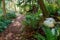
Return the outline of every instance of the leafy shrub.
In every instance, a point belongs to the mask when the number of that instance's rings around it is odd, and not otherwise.
[[[29,26],[33,28],[34,29],[36,29],[39,24],[40,19],[40,15],[38,14],[28,14],[24,17],[26,18],[23,22],[23,23],[25,26]]]
[[[16,18],[16,16],[14,12],[9,12],[11,13],[7,13],[6,16],[8,18],[4,19],[6,18],[3,16],[4,15],[0,16],[0,32],[4,31],[8,26],[11,22],[12,20],[12,19]]]
[[[45,40],[45,37],[44,37],[40,34],[37,32],[32,36],[38,40]]]
[[[11,22],[12,21],[7,19],[5,20],[3,19],[2,21],[0,18],[0,32],[4,31],[8,26]]]
[[[56,13],[55,12],[59,10],[59,6],[56,4],[50,4],[46,2],[45,3],[46,9],[50,12],[50,16],[52,16]]]
[[[52,14],[58,10],[58,8],[57,4],[49,4],[47,7],[48,11]]]
[[[6,17],[7,15],[7,19],[11,19],[16,18],[16,17],[15,13],[7,13]]]
[[[11,22],[10,20],[4,20],[8,22],[2,22],[1,20],[0,25],[0,32],[4,31]]]

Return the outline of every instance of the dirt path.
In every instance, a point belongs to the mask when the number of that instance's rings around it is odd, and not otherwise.
[[[21,22],[24,18],[24,15],[20,15],[20,16],[13,20],[12,22],[6,30],[0,34],[0,40],[21,40],[20,33],[21,35],[21,31],[23,27],[21,23]]]

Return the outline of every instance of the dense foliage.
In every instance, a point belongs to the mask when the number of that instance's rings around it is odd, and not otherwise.
[[[1,17],[0,17],[0,32],[4,31],[9,25],[11,23],[12,19],[16,18],[16,16],[15,13],[19,13],[19,14],[22,14],[25,15],[25,18],[22,23],[25,27],[24,33],[26,30],[27,34],[24,34],[25,36],[24,38],[29,39],[29,40],[60,40],[60,23],[56,23],[54,24],[54,27],[50,27],[45,25],[43,25],[43,23],[45,21],[46,17],[45,16],[48,16],[48,12],[49,12],[49,18],[51,17],[51,18],[53,18],[56,22],[60,22],[60,0],[43,0],[42,3],[38,2],[39,0],[16,0],[16,2],[12,0],[9,0],[7,1],[7,0],[4,0],[9,3],[6,3],[9,6],[6,6],[7,8],[6,10],[3,10],[3,12],[6,11],[7,13],[4,13],[2,17],[2,14],[0,15]],[[0,9],[0,13],[2,13],[2,9],[5,9],[1,7]],[[50,22],[48,22],[48,24],[46,23],[47,25],[52,22],[51,21]],[[46,9],[48,10],[46,10],[43,8],[45,6]],[[0,0],[0,5],[1,5],[1,2],[2,0]],[[26,38],[26,35],[28,35],[27,38]],[[4,15],[7,17],[4,17]],[[42,4],[44,4],[43,6]],[[14,7],[12,7],[14,5]],[[19,10],[17,10],[19,8]],[[13,11],[15,11],[14,13]],[[54,35],[52,33],[54,33]],[[8,10],[11,9],[11,10]],[[53,32],[52,32],[53,29]],[[12,10],[12,9],[14,9]],[[9,11],[11,11],[9,12]],[[45,12],[47,12],[45,13]],[[31,38],[32,37],[32,39]],[[41,0],[40,0],[41,1]],[[53,1],[54,1],[54,2]],[[40,3],[40,4],[39,4]],[[5,5],[4,5],[5,6]],[[11,6],[11,7],[10,7]],[[7,11],[6,10],[7,10]],[[45,15],[44,15],[45,14]],[[52,24],[51,24],[52,25]],[[25,40],[25,39],[24,40]]]
[[[7,13],[7,18],[6,20],[4,16],[0,16],[0,32],[2,32],[8,27],[11,22],[13,18],[16,18],[16,15],[13,13]]]
[[[41,18],[40,14],[37,13],[37,14],[33,14],[33,15],[32,14],[26,15],[26,19],[23,21],[23,23],[26,26],[26,28],[29,27],[33,28],[35,33],[31,35],[33,36],[33,38],[36,38],[37,40],[57,40],[57,37],[58,37],[57,35],[58,35],[57,32],[53,35],[50,28],[49,27],[44,25],[44,26],[42,26],[42,30],[41,29],[39,30],[39,28],[41,28],[41,26],[39,25]],[[43,36],[45,32],[45,36]],[[38,30],[40,31],[38,32]],[[41,32],[43,33],[41,34]],[[44,30],[42,31],[42,30]],[[45,31],[43,32],[43,31]],[[41,31],[40,30],[41,30]]]
[[[57,30],[60,30],[60,29],[57,28],[60,28],[60,27],[58,27],[56,26],[57,29],[56,29],[56,34],[54,36],[51,31],[53,28],[52,29],[47,26],[44,25],[44,26],[42,26],[42,30],[45,32],[42,32],[42,34],[41,34],[41,31],[38,32],[37,30],[39,30],[40,27],[41,27],[40,22],[42,16],[40,15],[42,12],[40,12],[39,13],[38,12],[34,14],[33,12],[29,14],[28,12],[26,12],[27,13],[25,16],[26,19],[23,21],[23,23],[26,26],[26,28],[29,27],[33,28],[35,33],[34,34],[32,34],[33,37],[31,37],[38,40],[60,40],[59,35],[57,34]],[[54,3],[54,4],[49,4],[49,3],[45,2],[46,9],[50,12],[50,17],[52,17],[52,18],[56,16],[56,12],[57,14],[60,14],[59,12],[59,6],[57,4]],[[45,33],[45,36],[42,36],[42,34],[44,34]],[[31,11],[29,11],[30,13]],[[60,33],[60,32],[58,31]],[[36,5],[35,5],[36,6]],[[38,5],[39,6],[39,5]],[[29,7],[29,6],[28,6]],[[31,6],[32,7],[32,6]],[[27,9],[28,10],[28,9]],[[41,11],[41,10],[40,10]],[[27,14],[28,14],[28,15]],[[57,17],[58,17],[58,16]],[[55,19],[56,20],[56,19]],[[59,26],[59,25],[58,25]],[[33,31],[32,31],[33,32]],[[40,32],[40,33],[39,33]],[[58,36],[57,36],[58,35]]]
[[[0,17],[0,32],[4,31],[8,26],[11,22],[11,20],[5,19],[2,17]]]

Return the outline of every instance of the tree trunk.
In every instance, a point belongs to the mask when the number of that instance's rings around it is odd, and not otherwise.
[[[3,14],[6,20],[6,13],[5,4],[5,0],[2,0],[3,8],[3,13],[5,14]]]
[[[42,10],[43,16],[44,18],[49,17],[49,13],[46,8],[44,4],[43,0],[38,0],[38,4],[40,5],[40,9]]]

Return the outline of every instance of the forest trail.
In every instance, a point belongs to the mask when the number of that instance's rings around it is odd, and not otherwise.
[[[22,28],[23,28],[23,24],[22,26],[21,22],[24,18],[24,15],[20,15],[20,17],[19,15],[16,19],[15,18],[9,26],[4,32],[0,33],[0,40],[21,40],[20,36]]]

